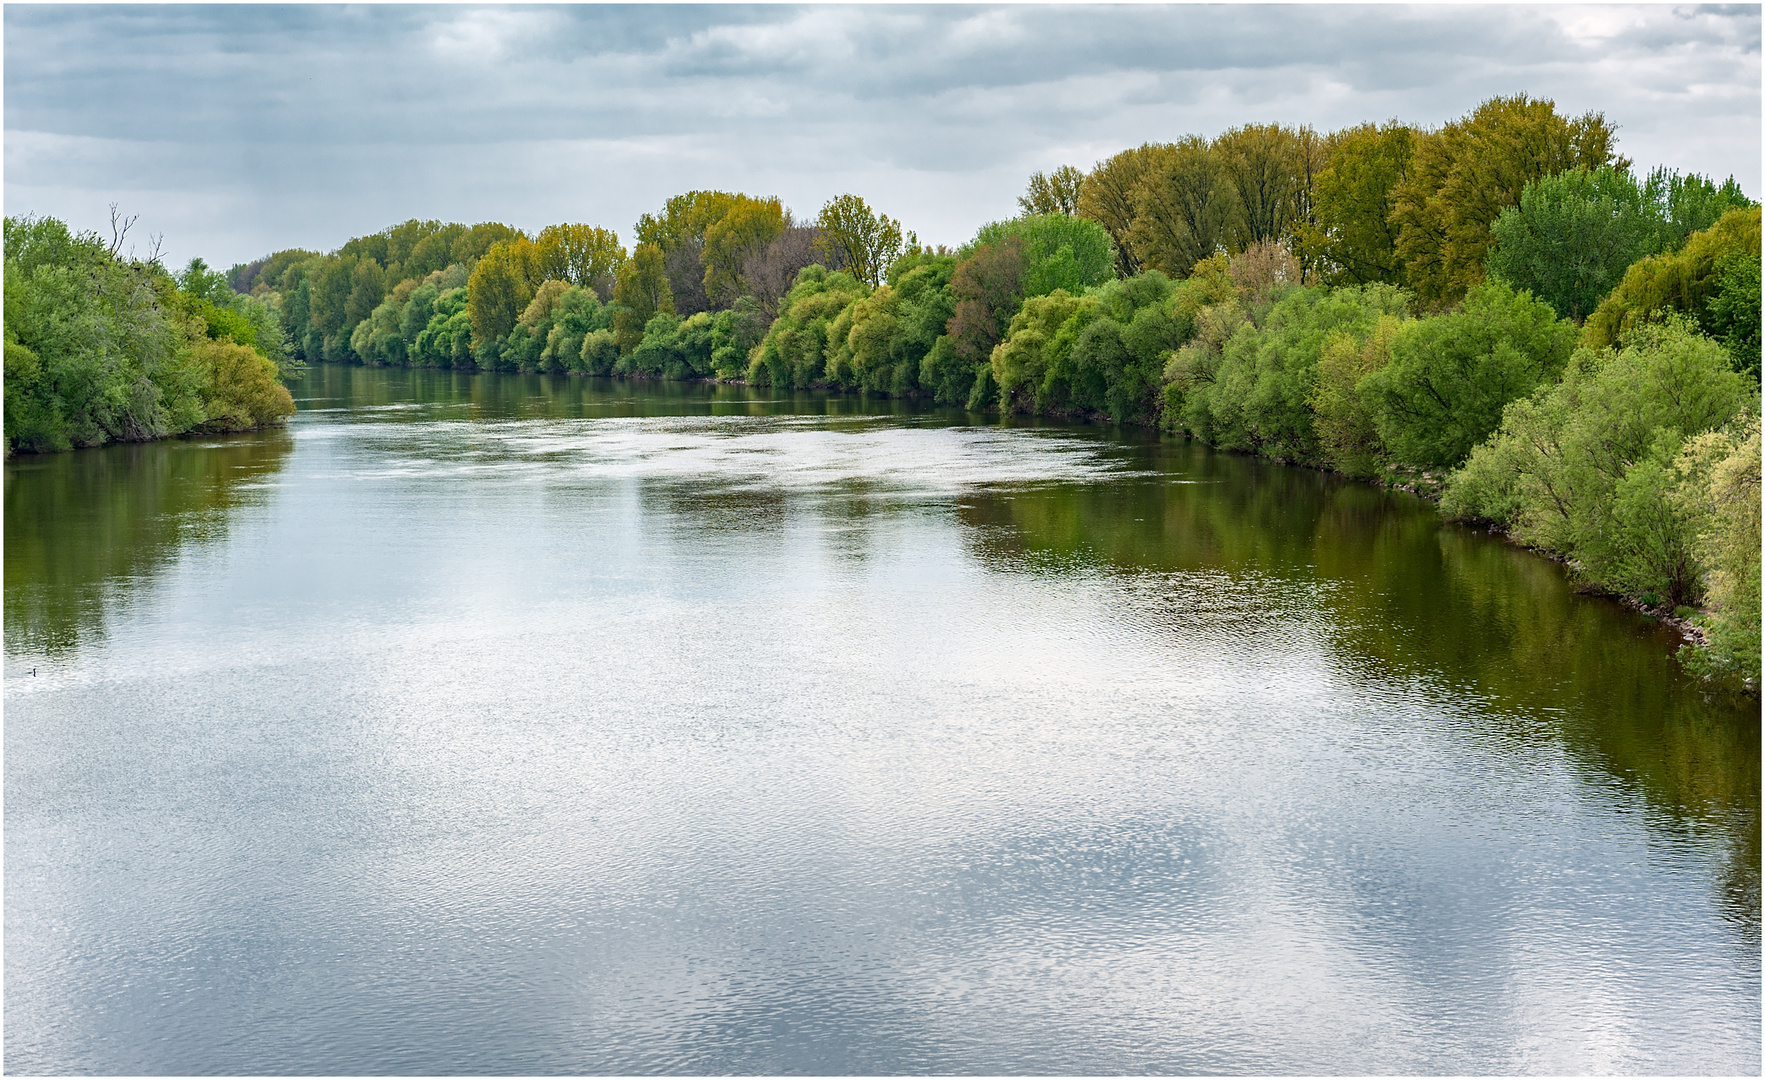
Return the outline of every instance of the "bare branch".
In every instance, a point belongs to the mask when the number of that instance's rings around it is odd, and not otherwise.
[[[120,214],[117,203],[109,203],[111,229],[113,238],[108,250],[112,257],[116,257],[121,250],[128,231],[138,219],[138,214],[125,218]]]

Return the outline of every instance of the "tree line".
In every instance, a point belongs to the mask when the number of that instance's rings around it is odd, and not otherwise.
[[[232,291],[275,315],[294,360],[745,381],[923,397],[975,410],[1077,416],[1162,427],[1229,449],[1391,481],[1439,485],[1447,513],[1495,522],[1530,543],[1565,555],[1590,582],[1665,607],[1712,604],[1710,653],[1757,675],[1758,559],[1739,565],[1734,529],[1758,531],[1757,466],[1742,468],[1757,427],[1760,356],[1760,209],[1734,184],[1660,168],[1638,174],[1602,115],[1562,116],[1548,99],[1497,97],[1436,128],[1372,122],[1329,133],[1265,123],[1124,150],[1085,171],[1071,165],[1031,176],[1016,218],[988,224],[956,250],[928,246],[853,193],[829,200],[812,220],[799,220],[776,198],[717,191],[687,191],[637,220],[629,252],[606,227],[561,223],[530,234],[506,225],[408,221],[330,252],[284,251],[231,269]],[[1595,401],[1648,418],[1618,454],[1565,474],[1550,471],[1592,446],[1581,433]],[[1751,503],[1730,497],[1753,483]]]

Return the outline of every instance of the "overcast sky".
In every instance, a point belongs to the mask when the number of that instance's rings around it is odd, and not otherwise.
[[[1125,147],[1269,120],[1332,129],[1389,117],[1432,126],[1464,114],[1491,95],[1521,92],[1554,99],[1562,112],[1602,111],[1619,129],[1620,150],[1638,162],[1737,178],[1750,196],[1761,193],[1760,6],[1489,7],[1185,6],[1079,7],[499,7],[43,6],[5,5],[5,213],[54,214],[81,228],[107,228],[109,202],[140,218],[134,235],[162,234],[174,265],[197,254],[222,267],[290,246],[325,250],[408,217],[505,222],[531,230],[562,220],[608,225],[628,243],[636,216],[684,189],[713,188],[779,195],[801,217],[848,189],[932,242],[961,243],[983,222],[1011,215],[1029,172],[1068,163],[1084,168]]]

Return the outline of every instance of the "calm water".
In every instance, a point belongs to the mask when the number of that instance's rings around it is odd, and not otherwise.
[[[1016,425],[853,398],[552,378],[318,368],[295,390],[302,410],[285,432],[21,459],[5,465],[4,1068],[27,1073],[1758,1072],[1761,1066],[1759,709],[1707,698],[1676,671],[1672,635],[1606,602],[1572,594],[1557,566],[1438,520],[1421,501],[1146,435],[1079,426]]]

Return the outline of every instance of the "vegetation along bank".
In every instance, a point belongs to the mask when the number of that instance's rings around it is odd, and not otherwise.
[[[1710,647],[1684,654],[1702,672],[1757,681],[1760,663],[1760,208],[1735,186],[1662,168],[1637,173],[1602,115],[1560,116],[1551,101],[1497,97],[1437,129],[1369,123],[1328,134],[1270,123],[1126,150],[1083,172],[1071,165],[1031,177],[1018,218],[986,225],[957,250],[927,246],[854,194],[832,198],[812,221],[798,221],[776,198],[703,190],[675,196],[637,222],[630,251],[606,227],[560,223],[531,235],[506,225],[408,221],[326,253],[285,250],[219,275],[196,260],[176,276],[50,219],[6,220],[6,439],[9,454],[277,423],[293,409],[279,380],[303,361],[697,379],[920,396],[977,410],[1072,416],[1161,427],[1225,448],[1432,491],[1449,517],[1486,522],[1567,562],[1587,585],[1698,619]]]

